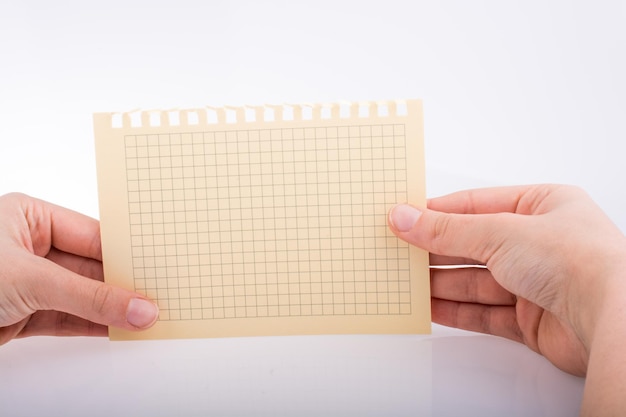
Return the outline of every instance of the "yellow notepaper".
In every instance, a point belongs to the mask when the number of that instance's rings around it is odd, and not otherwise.
[[[410,100],[372,103],[221,108],[121,113],[99,113],[94,115],[104,271],[108,283],[143,293],[160,305],[160,319],[150,330],[135,333],[110,327],[111,340],[305,334],[380,333],[430,333],[430,303],[428,254],[397,239],[386,227],[387,211],[398,201],[425,205],[422,102]]]

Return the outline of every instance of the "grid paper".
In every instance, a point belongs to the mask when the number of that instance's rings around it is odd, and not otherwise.
[[[159,325],[182,323],[213,323],[244,319],[250,324],[284,318],[324,318],[410,317],[415,313],[416,291],[412,286],[410,257],[413,249],[392,234],[386,224],[386,213],[394,203],[409,201],[409,164],[406,123],[368,119],[342,125],[319,119],[315,125],[295,123],[225,126],[151,130],[122,132],[124,178],[132,288],[154,300],[160,307]],[[416,296],[424,299],[423,287]]]

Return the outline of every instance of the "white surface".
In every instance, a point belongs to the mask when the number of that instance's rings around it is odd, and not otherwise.
[[[92,112],[144,108],[402,98],[424,98],[426,125],[427,182],[430,196],[468,187],[539,182],[561,182],[583,185],[620,227],[626,231],[626,178],[622,162],[626,137],[626,4],[622,1],[431,2],[359,1],[274,2],[178,1],[175,6],[157,1],[47,2],[43,1],[0,2],[0,193],[22,191],[97,217],[97,195],[91,123]],[[248,414],[297,415],[575,415],[583,381],[563,374],[521,345],[485,336],[469,336],[437,327],[434,337],[332,337],[207,340],[109,344],[108,340],[36,338],[16,341],[0,348],[0,408],[2,415],[240,415]]]
[[[65,339],[43,338],[12,341],[0,350],[0,407],[3,416],[233,416],[253,415],[274,416],[547,416],[572,416],[577,414],[582,388],[582,380],[558,371],[544,359],[518,344],[489,336],[466,336],[437,327],[434,336],[333,336],[182,340],[134,342],[109,342],[104,339]]]

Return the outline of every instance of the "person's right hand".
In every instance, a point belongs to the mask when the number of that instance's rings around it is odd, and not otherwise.
[[[626,321],[619,321],[619,309],[626,304],[626,290],[623,279],[626,275],[626,238],[589,197],[578,188],[563,186],[524,186],[466,191],[430,200],[427,208],[418,209],[407,204],[396,205],[389,213],[389,224],[392,231],[401,239],[431,252],[431,265],[483,265],[487,268],[468,267],[452,269],[431,269],[433,321],[446,325],[503,336],[523,343],[545,356],[559,368],[577,375],[585,375],[597,335],[597,329],[603,320],[618,320],[615,325],[626,330]]]
[[[158,317],[158,306],[143,295],[103,283],[103,274],[99,222],[93,219],[62,207],[20,194],[0,195],[0,345],[15,338],[39,335],[86,335],[107,336],[107,326],[114,326],[130,330],[141,330],[152,326]]]

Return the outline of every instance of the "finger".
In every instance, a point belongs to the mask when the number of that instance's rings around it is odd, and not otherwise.
[[[95,323],[113,326],[131,330],[145,329],[153,325],[158,317],[158,308],[154,303],[137,293],[87,278],[65,269],[49,260],[29,254],[28,259],[22,260],[22,267],[24,271],[30,271],[22,282],[25,287],[22,292],[22,297],[33,310],[54,310],[71,314]]]
[[[475,260],[467,258],[461,257],[453,257],[431,253],[429,255],[429,261],[431,266],[482,266],[483,264]]]
[[[92,218],[62,207],[51,205],[51,218],[52,230],[51,228],[53,246],[63,251],[81,256],[102,261],[99,222]]]
[[[51,246],[65,252],[94,259],[101,260],[101,248],[99,222],[92,218],[68,209],[37,199],[26,196],[19,195],[21,205],[28,222],[36,254],[45,255]]]
[[[459,302],[432,298],[431,303],[432,320],[436,323],[451,327],[494,335],[504,337],[521,343],[525,342],[516,319],[516,311],[514,306],[490,306],[479,304]]]
[[[48,259],[64,268],[83,276],[102,281],[104,280],[104,278],[102,262],[94,259],[82,257],[69,253],[61,251],[55,248],[52,248],[46,257]]]
[[[20,338],[34,336],[108,336],[108,331],[107,326],[95,323],[85,319],[66,313],[54,311],[38,311],[32,315],[27,323],[15,338]]]
[[[485,214],[505,212],[516,213],[520,202],[524,196],[531,191],[541,187],[533,186],[514,186],[512,187],[502,187],[488,188],[460,191],[445,196],[429,199],[427,205],[429,209],[448,213],[467,214]]]
[[[436,254],[452,257],[476,260],[485,265],[494,252],[502,245],[504,241],[517,231],[513,216],[509,214],[454,214],[444,213],[427,209],[422,210],[407,204],[398,204],[389,211],[388,222],[391,231],[406,242]]]
[[[490,305],[515,306],[517,300],[515,296],[498,284],[493,277],[488,269],[484,268],[461,268],[457,269],[431,269],[431,296],[438,299],[471,303],[476,303]]]

